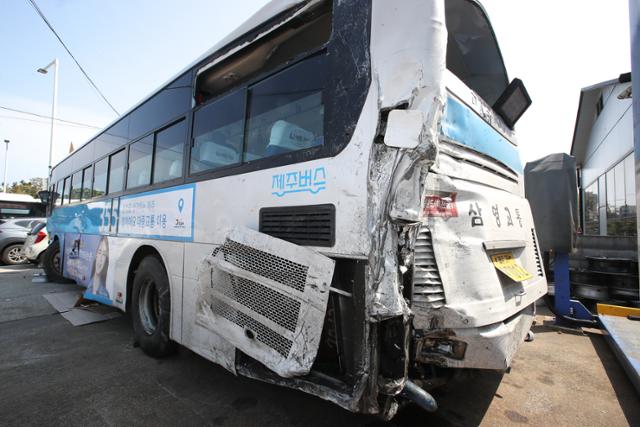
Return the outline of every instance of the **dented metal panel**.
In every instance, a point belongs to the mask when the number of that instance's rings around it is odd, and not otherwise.
[[[237,228],[229,233],[225,243],[206,259],[209,268],[202,271],[199,280],[201,294],[197,304],[197,323],[215,331],[237,347],[283,377],[290,377],[308,373],[316,355],[327,305],[334,261],[310,250],[249,229]]]

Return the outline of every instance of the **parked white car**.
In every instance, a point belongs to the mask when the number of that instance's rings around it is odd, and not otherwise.
[[[47,248],[49,243],[49,238],[45,223],[39,223],[38,225],[34,226],[32,230],[28,233],[27,238],[23,246],[23,252],[28,261],[35,264],[39,264],[42,256]]]

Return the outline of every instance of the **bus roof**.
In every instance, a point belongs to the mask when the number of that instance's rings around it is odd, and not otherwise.
[[[0,201],[26,202],[41,203],[39,199],[34,198],[30,195],[24,194],[8,193],[0,192]]]

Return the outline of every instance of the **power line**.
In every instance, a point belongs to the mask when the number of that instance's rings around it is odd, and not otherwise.
[[[36,118],[19,117],[0,114],[0,119],[9,119],[27,121],[36,123],[49,126],[49,122]],[[78,125],[66,123],[61,123],[58,125],[62,126],[66,126],[78,128],[87,128],[86,125]]]
[[[56,37],[73,60],[86,78],[110,108],[119,116],[121,115],[119,113],[107,99],[80,64],[63,41],[51,24],[47,19],[34,0],[28,0],[31,5]]]
[[[25,114],[51,120],[51,116],[44,115],[23,110],[2,106],[0,104],[0,109],[1,109],[17,113]],[[101,127],[90,125],[84,123],[67,120],[62,119],[58,118],[55,118],[55,121],[66,123],[72,125],[87,127],[97,129],[103,129]],[[4,116],[7,118],[11,118],[12,117]],[[13,118],[20,119],[15,117]]]

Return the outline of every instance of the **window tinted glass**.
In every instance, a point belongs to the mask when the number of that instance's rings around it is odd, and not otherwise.
[[[169,121],[186,112],[191,108],[192,93],[191,74],[187,73],[154,96],[142,105],[132,112],[129,130],[129,135],[130,139],[134,139],[144,134],[165,124]]]
[[[97,197],[106,194],[107,180],[108,162],[108,158],[104,158],[95,164],[94,176],[93,191],[92,196]]]
[[[447,54],[446,58],[447,68],[472,89],[490,105],[494,104],[508,84],[508,80],[501,55],[491,27],[487,18],[479,6],[468,0],[447,0],[445,4],[446,12],[446,23],[448,34]]]
[[[150,135],[130,145],[129,154],[129,166],[127,178],[127,189],[150,184],[153,148],[153,135]]]
[[[63,201],[63,204],[68,204],[70,201],[70,177],[68,177],[64,179]]]
[[[195,113],[193,131],[194,141],[191,153],[191,172],[195,173],[241,162],[243,142],[245,105],[245,91],[239,91],[215,101],[203,107]]]
[[[584,204],[585,226],[584,233],[590,235],[600,235],[598,206],[598,184],[597,181],[584,190]]]
[[[83,172],[83,182],[81,198],[84,200],[91,198],[92,179],[93,171],[93,166],[88,166],[90,167],[85,168]]]
[[[126,150],[122,150],[110,156],[109,171],[108,192],[109,194],[121,191],[123,190],[124,171],[125,167],[126,159]]]
[[[322,145],[324,140],[324,113],[323,96],[324,76],[326,72],[326,56],[320,55],[306,60],[250,88],[246,151],[243,160],[248,161]]]
[[[62,203],[63,185],[63,181],[59,180],[56,185],[55,190],[55,206],[60,206]]]
[[[81,192],[82,188],[82,171],[79,171],[72,175],[71,187],[71,191],[70,196],[71,202],[76,202],[80,201]]]
[[[186,122],[183,120],[160,132],[156,133],[156,143],[154,161],[153,182],[156,183],[178,178],[182,176],[182,168],[185,134],[186,136]]]
[[[93,150],[93,154],[94,158],[98,158],[124,145],[129,141],[128,137],[130,118],[128,115],[117,122],[90,143],[94,145]]]

